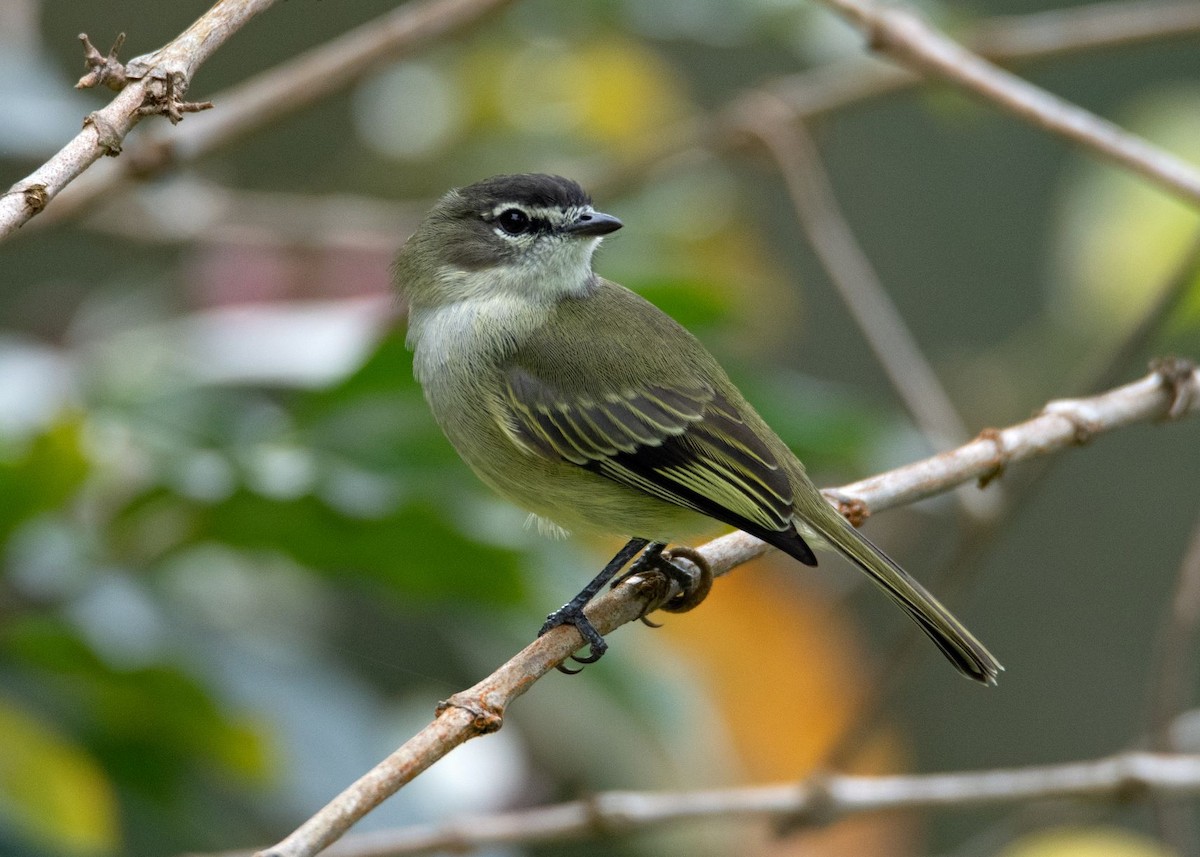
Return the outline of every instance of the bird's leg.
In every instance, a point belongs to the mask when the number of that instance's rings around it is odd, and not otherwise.
[[[653,541],[649,544],[638,558],[627,571],[614,581],[612,585],[614,588],[628,578],[659,567],[662,553],[667,546],[666,542]]]
[[[713,584],[713,575],[710,565],[704,556],[692,548],[681,546],[665,552],[666,543],[652,542],[636,562],[611,585],[615,587],[633,575],[652,570],[659,571],[677,584],[681,593],[659,608],[668,612],[682,613],[694,609],[708,594]],[[695,565],[699,573],[698,578],[671,562],[675,556],[683,557]],[[652,627],[660,627],[643,615],[640,621]]]
[[[607,644],[584,613],[584,608],[600,589],[644,547],[648,544],[648,539],[632,538],[613,558],[597,576],[591,581],[571,600],[549,615],[539,632],[539,636],[560,625],[567,624],[574,625],[589,646],[590,654],[586,656],[577,656],[573,659],[582,664],[595,663],[606,652]],[[560,665],[559,671],[571,674],[579,672]]]

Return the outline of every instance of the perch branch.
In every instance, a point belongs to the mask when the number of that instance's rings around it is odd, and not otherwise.
[[[1008,464],[1086,442],[1097,434],[1137,422],[1179,418],[1200,409],[1200,370],[1183,360],[1164,360],[1145,378],[1094,397],[1051,402],[1034,418],[1002,430],[991,430],[961,447],[827,493],[841,506],[880,510],[932,496],[968,481],[995,476]],[[264,857],[310,857],[334,842],[357,821],[455,747],[472,738],[500,729],[507,706],[543,676],[584,644],[576,628],[563,625],[537,639],[483,681],[441,703],[435,720],[329,803],[278,844],[259,853]],[[671,585],[658,575],[632,579],[596,598],[587,615],[600,633],[607,634],[671,597]],[[715,540],[700,549],[718,575],[767,552],[767,545],[739,531]]]

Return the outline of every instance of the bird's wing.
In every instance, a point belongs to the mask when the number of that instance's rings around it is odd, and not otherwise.
[[[682,383],[645,383],[616,392],[598,394],[564,393],[520,365],[507,368],[502,405],[506,432],[530,453],[575,464],[634,489],[699,512],[774,542],[784,532],[803,545],[801,561],[816,560],[795,532],[793,487],[785,469],[766,443],[730,403],[708,383],[698,380]]]

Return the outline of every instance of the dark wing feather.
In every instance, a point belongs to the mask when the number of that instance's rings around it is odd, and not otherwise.
[[[508,370],[505,405],[512,419],[507,422],[515,437],[534,453],[569,462],[673,504],[689,508],[750,533],[781,548],[807,564],[816,565],[816,558],[795,529],[793,491],[787,472],[772,451],[739,414],[737,409],[707,383],[673,386],[649,384],[597,397],[566,396],[522,368],[513,366]]]

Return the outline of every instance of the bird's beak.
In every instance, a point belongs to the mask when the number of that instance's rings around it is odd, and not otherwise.
[[[605,213],[592,211],[583,214],[574,222],[564,227],[564,232],[573,237],[593,237],[606,235],[619,229],[624,225],[619,219]]]

